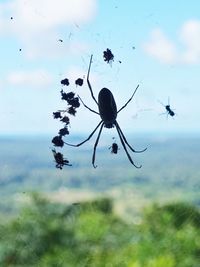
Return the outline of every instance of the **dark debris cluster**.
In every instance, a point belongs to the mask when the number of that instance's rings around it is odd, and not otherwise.
[[[82,78],[78,78],[75,82],[76,85],[78,86],[82,86],[83,84],[83,79]]]
[[[103,57],[104,61],[110,64],[111,66],[114,61],[114,55],[111,50],[112,49],[107,48],[104,52],[103,50]],[[122,62],[121,60],[117,60],[117,61],[120,65]]]
[[[61,84],[65,86],[69,86],[69,79],[65,78],[66,79],[61,80]]]
[[[79,78],[75,80],[75,85],[78,86],[82,86],[83,85],[83,81],[85,81],[81,78]],[[66,78],[62,80],[61,81],[61,85],[68,86],[70,85],[69,81],[70,80]]]
[[[60,92],[61,96],[61,100],[65,100],[67,105],[66,109],[53,112],[53,117],[54,119],[58,119],[63,125],[61,129],[59,129],[58,133],[59,134],[54,137],[53,136],[52,142],[55,147],[59,147],[62,148],[65,143],[62,138],[69,134],[69,130],[68,128],[70,124],[70,119],[67,114],[75,116],[78,108],[80,107],[80,104],[79,99],[73,91],[67,92],[66,92],[62,89]],[[56,168],[62,169],[64,165],[71,166],[72,166],[66,158],[65,160],[62,153],[58,152],[57,153],[55,149],[52,149],[53,154],[56,164]],[[70,84],[69,79],[65,78],[65,79],[61,80],[61,85],[64,86],[69,86]],[[83,84],[83,79],[79,78],[75,81],[75,85],[78,86],[76,85],[82,86]]]
[[[107,48],[103,53],[104,62],[105,61],[108,63],[112,63],[114,60],[114,56],[111,50]]]

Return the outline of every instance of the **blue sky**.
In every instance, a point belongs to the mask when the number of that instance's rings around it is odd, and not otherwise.
[[[93,55],[93,62],[91,70],[91,81],[94,93],[97,97],[101,87],[108,87],[113,93],[119,109],[129,99],[138,83],[140,86],[134,99],[118,116],[118,121],[125,133],[142,132],[179,132],[184,133],[200,131],[199,121],[200,113],[200,77],[199,73],[200,61],[200,4],[199,0],[183,1],[158,1],[86,0],[22,0],[4,1],[0,0],[0,40],[1,44],[0,55],[1,60],[0,69],[0,116],[1,134],[49,134],[55,135],[62,125],[51,116],[54,111],[65,108],[65,104],[60,98],[60,80],[67,77],[71,83],[69,87],[63,88],[67,91],[73,91],[81,96],[85,103],[93,109],[97,108],[91,97],[85,79],[83,88],[74,86],[74,79],[86,76],[91,53]],[[83,107],[79,108],[76,117],[71,117],[71,133],[90,133],[101,119]],[[177,114],[174,119],[159,114],[166,112],[158,100],[166,104],[170,97],[170,104]],[[110,65],[103,61],[103,52],[106,48],[110,48],[115,56],[114,62]]]

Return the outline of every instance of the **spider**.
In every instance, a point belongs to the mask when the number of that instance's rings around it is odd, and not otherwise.
[[[100,129],[96,140],[94,146],[92,160],[92,164],[94,168],[96,168],[95,161],[96,150],[99,140],[103,127],[107,128],[111,128],[116,127],[121,143],[130,162],[133,165],[137,168],[141,168],[142,166],[143,165],[138,166],[134,163],[127,149],[126,144],[132,152],[139,153],[144,152],[147,148],[144,149],[139,151],[134,150],[130,145],[127,140],[122,131],[116,119],[118,114],[118,113],[122,111],[132,99],[136,92],[139,86],[138,84],[130,99],[118,110],[115,101],[114,97],[110,90],[106,88],[102,88],[99,93],[98,98],[98,102],[96,99],[93,93],[92,87],[90,83],[89,78],[93,55],[91,55],[90,60],[87,76],[87,82],[91,95],[91,96],[98,107],[99,111],[99,112],[96,111],[90,108],[86,105],[84,103],[80,97],[81,96],[78,96],[83,105],[89,110],[94,113],[100,115],[101,119],[101,120],[96,127],[88,137],[88,138],[78,144],[70,144],[65,142],[65,144],[76,147],[80,146],[86,142],[92,137],[99,127],[100,127]]]

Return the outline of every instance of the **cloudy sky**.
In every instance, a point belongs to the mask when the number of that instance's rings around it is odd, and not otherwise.
[[[200,26],[200,4],[199,0],[181,1],[166,1],[152,0],[148,1],[98,0],[0,0],[0,60],[0,116],[1,134],[55,134],[62,126],[60,122],[53,119],[52,113],[60,109],[66,109],[66,103],[60,99],[60,91],[63,87],[66,92],[72,91],[81,96],[85,103],[93,109],[97,110],[97,106],[91,98],[85,79],[91,54],[93,54],[93,60],[90,77],[94,93],[96,97],[102,87],[108,87],[113,93],[119,109],[129,99],[138,83],[139,88],[133,100],[118,116],[118,121],[125,132],[176,132],[184,133],[200,131]],[[91,132],[100,120],[99,116],[80,106],[75,117],[70,117],[72,133]],[[103,50],[111,49],[115,57],[113,64],[107,64],[103,59]],[[159,103],[167,104],[169,99],[171,108],[177,113],[174,119],[160,113],[165,113],[165,107]],[[84,78],[84,85],[76,88],[74,81],[78,78]],[[70,86],[62,87],[60,81],[64,78],[69,78]]]

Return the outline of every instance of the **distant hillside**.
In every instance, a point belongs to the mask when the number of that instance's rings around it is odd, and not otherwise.
[[[51,137],[1,137],[0,142],[0,192],[1,196],[0,205],[0,209],[5,210],[14,208],[13,199],[21,199],[19,196],[31,191],[51,192],[53,198],[58,192],[72,192],[75,190],[87,192],[94,194],[110,194],[118,199],[123,199],[127,201],[141,200],[139,204],[151,201],[167,201],[171,199],[189,201],[200,205],[200,170],[199,166],[200,150],[200,138],[190,137],[156,137],[152,135],[128,139],[135,149],[141,149],[147,146],[148,150],[141,154],[131,153],[134,161],[138,164],[142,164],[142,169],[135,169],[128,160],[120,142],[116,139],[120,149],[117,154],[112,154],[109,148],[113,141],[111,136],[101,138],[99,147],[97,148],[96,159],[97,169],[93,168],[91,162],[95,137],[89,142],[78,148],[66,146],[61,150],[67,159],[72,163],[73,167],[65,166],[63,170],[56,169],[51,149],[53,147],[51,143]],[[76,137],[75,143],[84,140],[85,137]]]

